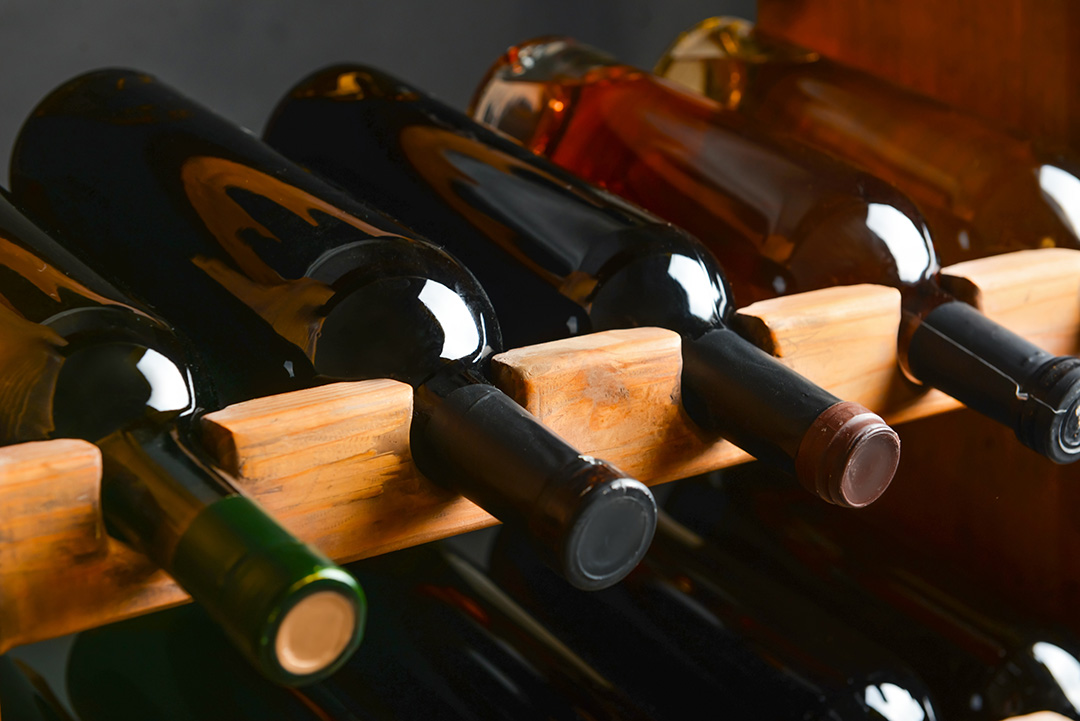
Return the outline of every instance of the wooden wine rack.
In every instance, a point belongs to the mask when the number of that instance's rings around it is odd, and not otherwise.
[[[1046,143],[1080,151],[1080,3],[1070,0],[853,0],[758,0],[758,25],[768,32],[985,118]],[[1033,614],[1057,620],[1077,631],[1076,609],[1080,603],[1080,530],[1075,509],[1080,507],[1080,464],[1055,466],[1017,446],[1009,432],[970,411],[948,417],[928,419],[899,428],[905,451],[893,487],[864,515],[885,530],[941,560],[968,569],[986,588],[995,590]],[[1033,277],[1027,282],[1007,280],[1017,293],[1038,292],[1041,279]],[[1005,294],[1001,302],[1020,310]]]
[[[342,563],[490,525],[496,521],[467,500],[427,482],[411,463],[408,429],[412,410],[412,388],[388,379],[336,384],[239,404],[203,418],[203,441],[222,468],[294,533]],[[188,597],[168,577],[105,532],[99,506],[100,460],[95,447],[79,441],[55,440],[0,449],[0,651],[185,602]],[[749,456],[727,443],[701,433],[686,418],[680,406],[680,338],[667,330],[642,328],[606,332],[509,351],[495,358],[495,380],[501,388],[582,451],[608,460],[653,485],[742,462]],[[738,313],[738,324],[760,347],[841,397],[862,402],[895,423],[957,409],[960,404],[938,392],[917,388],[902,378],[895,362],[901,298],[895,289],[864,285],[829,289],[753,304]],[[998,321],[1057,353],[1074,353],[1080,333],[1080,251],[1049,249],[1023,252],[958,265],[947,271],[947,283]]]

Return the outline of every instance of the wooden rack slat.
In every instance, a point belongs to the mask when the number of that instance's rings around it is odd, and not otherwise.
[[[412,389],[390,380],[339,384],[243,403],[205,417],[202,430],[204,443],[241,488],[274,513],[286,527],[342,562],[487,526],[496,521],[469,502],[426,481],[412,465],[408,444]],[[95,447],[76,441],[52,441],[0,449],[0,650],[84,629],[186,601],[186,594],[145,560],[105,534],[98,503],[99,463]],[[601,333],[510,351],[495,359],[497,384],[584,452],[610,460],[649,484],[670,480],[745,461],[746,454],[697,430],[685,417],[679,403],[680,338],[667,330],[645,328]],[[895,344],[900,316],[900,296],[895,290],[871,286],[830,289],[757,303],[740,311],[737,322],[751,338],[784,362],[843,397],[862,402],[895,422],[958,408],[956,401],[905,382],[896,366]],[[971,263],[949,270],[950,281],[1013,330],[1074,348],[1080,321],[1080,251],[1036,251]]]

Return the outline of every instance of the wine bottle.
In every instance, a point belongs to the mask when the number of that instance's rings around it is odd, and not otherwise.
[[[829,502],[851,506],[867,505],[885,490],[895,469],[899,450],[898,438],[878,417],[858,404],[842,401],[797,374],[737,335],[729,326],[733,308],[721,269],[700,243],[682,231],[591,186],[394,77],[370,67],[349,64],[318,72],[296,86],[279,105],[266,132],[267,142],[292,159],[329,179],[420,233],[436,235],[478,276],[519,346],[577,333],[641,325],[662,326],[683,336],[685,409],[701,427],[726,437],[755,456],[797,473],[803,485]]]
[[[5,199],[0,197],[0,390],[0,444],[68,437],[95,442],[102,452],[101,509],[109,531],[164,569],[223,625],[233,641],[264,674],[281,683],[306,683],[334,670],[359,644],[365,616],[364,596],[354,579],[316,550],[295,539],[207,462],[193,438],[192,425],[199,412],[219,405],[201,365],[190,362],[186,345],[160,320],[134,304],[55,243]]]
[[[43,678],[31,668],[5,655],[0,658],[0,708],[6,721],[73,721],[70,715],[64,708]]]
[[[371,591],[372,615],[378,618],[365,641],[364,653],[355,655],[336,675],[296,693],[275,687],[234,664],[217,631],[197,609],[176,609],[84,633],[77,638],[68,665],[68,692],[83,721],[136,719],[228,721],[295,719],[418,721],[441,719],[642,721],[649,717],[629,700],[634,689],[619,689],[567,649],[467,560],[443,548],[425,545],[362,562],[349,567]]]
[[[867,524],[846,514],[822,513],[782,487],[782,479],[760,464],[745,464],[696,482],[680,483],[666,505],[673,516],[714,543],[753,558],[761,572],[834,611],[854,627],[898,655],[925,678],[944,718],[997,719],[1049,709],[1080,720],[1080,639],[1066,629],[1044,623],[1015,608],[963,572],[920,555]]]
[[[898,346],[899,363],[909,379],[941,390],[974,409],[1013,429],[1022,443],[1059,463],[1080,459],[1080,359],[1053,355],[985,318],[975,309],[943,291],[938,281],[940,266],[924,222],[912,203],[886,183],[815,150],[763,132],[753,121],[645,72],[621,64],[597,51],[563,39],[542,39],[511,49],[492,69],[475,97],[475,116],[507,132],[565,168],[641,204],[695,234],[731,269],[735,298],[743,302],[841,284],[875,283],[900,289],[904,311]]]
[[[656,67],[659,75],[711,97],[773,133],[788,134],[809,145],[864,168],[894,185],[914,201],[925,215],[943,261],[949,263],[1026,248],[1055,247],[1080,248],[1080,159],[1071,151],[1007,133],[971,115],[758,31],[748,22],[733,18],[710,18],[680,36]]]
[[[410,447],[418,469],[430,479],[457,490],[502,521],[527,526],[549,563],[582,589],[613,584],[635,565],[649,543],[655,523],[655,502],[647,488],[606,463],[580,454],[489,383],[484,377],[491,355],[500,349],[500,328],[482,287],[451,256],[283,158],[253,136],[149,76],[119,69],[83,75],[50,94],[27,120],[16,143],[12,168],[13,192],[69,246],[86,255],[104,274],[128,286],[191,337],[234,387],[256,396],[326,381],[389,377],[416,388]]]
[[[699,718],[707,708],[726,719],[876,719],[921,721],[939,718],[934,700],[919,676],[892,654],[849,627],[846,622],[758,569],[755,559],[719,545],[713,545],[661,512],[654,543],[642,563],[618,586],[593,594],[581,594],[526,557],[518,536],[501,530],[492,555],[492,576],[568,646],[622,688],[632,688],[670,718]]]

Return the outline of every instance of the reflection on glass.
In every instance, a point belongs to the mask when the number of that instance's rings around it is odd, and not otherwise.
[[[147,348],[135,367],[143,374],[152,391],[146,402],[148,406],[162,412],[184,410],[190,403],[187,381],[175,363],[152,348]]]
[[[1057,207],[1062,219],[1069,224],[1074,234],[1080,235],[1080,180],[1071,173],[1051,165],[1042,165],[1038,171],[1039,186]]]
[[[1046,667],[1055,680],[1060,686],[1063,693],[1076,710],[1080,713],[1080,663],[1075,656],[1056,645],[1044,641],[1033,644],[1032,651],[1033,656]]]
[[[444,330],[444,340],[440,357],[449,360],[467,357],[477,349],[480,343],[479,333],[473,315],[462,297],[444,285],[428,279],[418,296],[420,301],[426,306]]]
[[[707,321],[713,320],[716,316],[716,309],[722,306],[720,285],[711,278],[707,269],[698,260],[682,255],[672,255],[668,268],[668,273],[686,292],[688,308],[693,315]]]
[[[897,273],[900,280],[910,283],[917,283],[924,275],[926,269],[932,265],[931,255],[932,251],[930,239],[915,224],[912,219],[893,206],[879,203],[868,203],[866,224],[888,247],[891,255],[897,266]]]
[[[867,686],[865,694],[866,704],[889,721],[923,721],[927,719],[927,711],[911,694],[908,690],[892,683],[883,683],[879,685]],[[930,719],[934,718],[931,710]]]

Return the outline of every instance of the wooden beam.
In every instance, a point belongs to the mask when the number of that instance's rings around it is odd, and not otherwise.
[[[391,380],[336,384],[244,403],[204,417],[204,444],[240,488],[260,502],[292,532],[344,562],[490,525],[496,521],[473,504],[425,480],[413,466],[408,444],[412,388]],[[100,465],[95,447],[76,441],[50,441],[0,449],[0,651],[184,602],[188,598],[169,578],[105,533],[98,503]],[[694,428],[680,406],[681,341],[676,334],[651,327],[607,332],[510,351],[494,359],[496,382],[505,391],[584,452],[607,459],[647,483],[658,483],[745,461],[747,454]],[[830,289],[753,304],[740,312],[736,323],[752,339],[785,363],[842,397],[860,401],[896,423],[959,407],[953,399],[908,384],[897,371],[895,345],[900,314],[898,292],[873,285]],[[1042,250],[969,263],[949,269],[950,281],[1022,335],[1030,331],[1074,349],[1080,321],[1080,251]],[[905,445],[905,457],[927,452],[921,442]],[[941,429],[961,421],[942,418]],[[1012,441],[1017,453],[1033,455]]]

